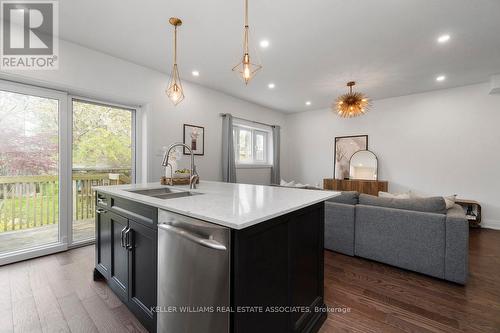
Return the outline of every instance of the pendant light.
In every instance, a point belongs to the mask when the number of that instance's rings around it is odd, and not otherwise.
[[[349,93],[345,94],[338,97],[335,103],[332,107],[333,110],[337,112],[340,117],[345,118],[350,118],[358,116],[365,114],[370,106],[370,102],[366,95],[358,92],[353,92],[354,81],[346,83],[349,88]]]
[[[173,68],[171,74],[170,79],[166,93],[169,98],[173,103],[175,105],[179,104],[184,98],[183,88],[178,70],[177,63],[177,27],[182,25],[181,19],[175,17],[169,18],[169,23],[174,26],[174,41],[173,64]]]
[[[249,36],[248,13],[248,0],[244,0],[245,11],[244,20],[244,27],[243,50],[243,57],[241,62],[234,66],[232,70],[238,73],[243,79],[246,85],[253,78],[257,71],[263,67],[261,65],[257,64],[251,62],[249,51]]]

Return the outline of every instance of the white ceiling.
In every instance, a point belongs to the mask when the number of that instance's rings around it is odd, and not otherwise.
[[[301,1],[279,0],[250,0],[250,22],[255,46],[264,68],[247,87],[230,71],[242,56],[243,0],[66,0],[60,2],[60,33],[62,38],[166,73],[170,70],[172,59],[172,30],[168,22],[169,17],[178,15],[184,22],[179,31],[179,64],[182,78],[189,80],[262,105],[287,112],[293,112],[328,107],[336,96],[346,91],[345,83],[350,80],[358,81],[357,88],[375,99],[390,97],[487,81],[490,75],[500,72],[500,0],[313,0]],[[451,34],[451,39],[446,45],[438,45],[436,38],[443,33]],[[258,42],[265,37],[272,44],[265,51],[258,48]],[[448,79],[438,84],[434,77],[443,73]],[[201,73],[196,79],[190,75],[194,68]],[[277,87],[270,91],[266,85],[272,81]],[[311,106],[304,105],[307,100],[313,101]]]

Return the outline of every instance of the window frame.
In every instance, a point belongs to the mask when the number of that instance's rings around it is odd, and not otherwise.
[[[270,168],[273,166],[272,161],[272,148],[271,144],[272,140],[272,134],[271,130],[267,130],[261,127],[254,127],[243,124],[238,122],[233,124],[233,135],[235,154],[235,160],[236,168]],[[243,129],[250,132],[251,144],[251,148],[252,156],[251,161],[240,161],[239,156],[239,133],[241,129]],[[264,161],[258,161],[255,159],[256,153],[256,135],[263,135],[264,139],[263,154],[264,152]]]

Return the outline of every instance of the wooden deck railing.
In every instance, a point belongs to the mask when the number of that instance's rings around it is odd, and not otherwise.
[[[0,177],[0,232],[19,230],[58,223],[59,202],[58,197],[59,193],[58,176],[14,176],[12,177]],[[94,186],[129,183],[130,179],[127,175],[130,171],[119,170],[120,177],[111,177],[117,170],[111,170],[107,173],[100,170],[97,172],[73,173],[72,184],[73,220],[94,219],[95,203]]]

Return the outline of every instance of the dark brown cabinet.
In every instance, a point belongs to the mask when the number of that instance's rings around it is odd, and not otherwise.
[[[112,205],[104,205],[98,200],[96,214],[96,269],[93,274],[95,278],[104,278],[115,294],[119,297],[150,332],[156,332],[156,314],[153,310],[156,305],[157,265],[157,226],[148,219],[142,217],[131,211],[127,211],[120,208],[113,208],[113,198],[109,198]],[[131,209],[149,211],[147,206],[141,207],[135,202]]]

